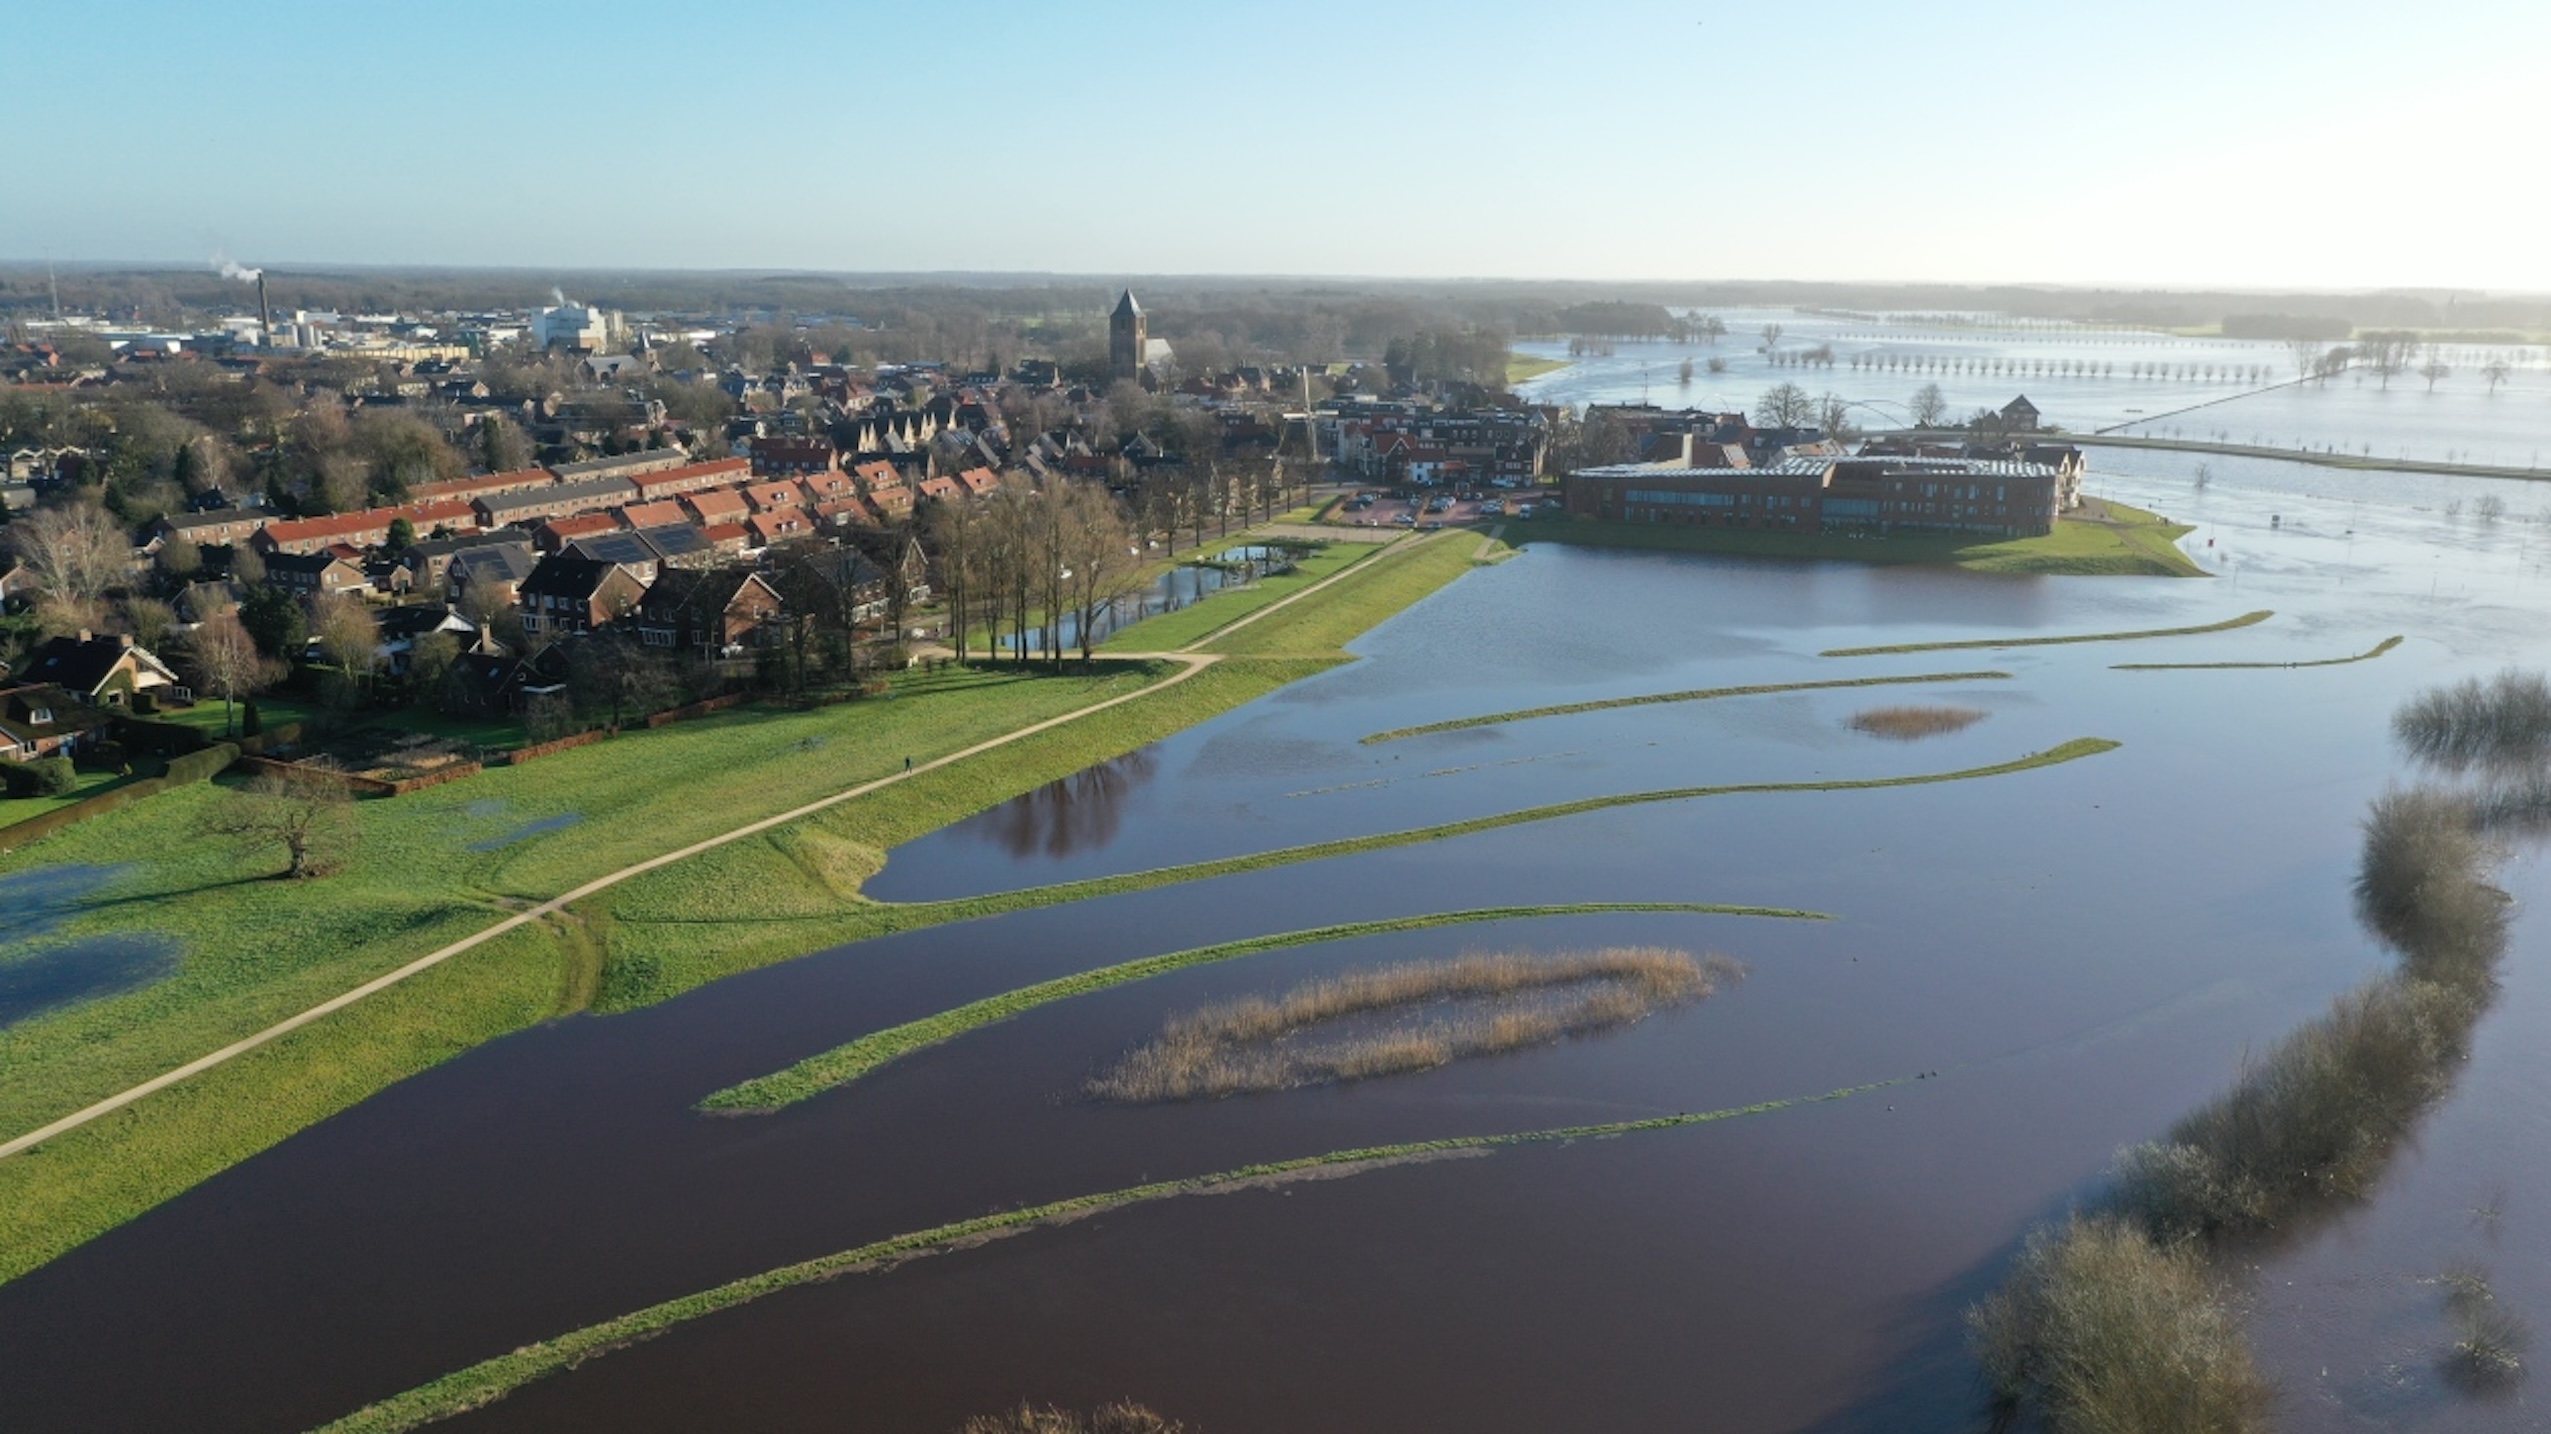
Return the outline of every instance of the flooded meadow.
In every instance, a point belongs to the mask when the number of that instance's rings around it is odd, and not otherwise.
[[[1720,1121],[1491,1148],[1126,1206],[772,1294],[531,1385],[454,1428],[940,1431],[1023,1399],[1085,1407],[1128,1396],[1211,1434],[1319,1429],[1949,1431],[1984,1427],[1963,1312],[2001,1279],[2028,1231],[2095,1192],[2119,1149],[2156,1138],[2389,960],[2350,900],[2368,805],[2414,776],[2388,725],[2402,701],[2440,684],[2551,663],[2551,532],[2528,485],[2217,459],[2098,451],[2091,491],[2185,520],[2208,579],[2033,578],[1536,545],[1433,596],[1354,644],[1360,660],[893,851],[867,892],[887,901],[959,897],[1671,789],[1784,786],[1609,806],[1454,837],[894,935],[743,975],[631,1015],[569,1018],[489,1044],[383,1092],[0,1290],[0,1408],[23,1430],[303,1429],[516,1346],[761,1271],[981,1214],[1334,1151],[1751,1109]],[[2468,1394],[2440,1374],[2449,1269],[2484,1267],[2496,1301],[2539,1326],[2551,1320],[2548,928],[2538,848],[2518,844],[2497,878],[2517,901],[2498,994],[2456,1079],[2363,1199],[2247,1256],[2250,1327],[2288,1430],[2537,1428],[2526,1396]],[[1625,948],[1725,953],[1745,979],[1597,1032],[1406,1070],[1205,1100],[1107,1102],[1088,1088],[1181,1015],[1403,963]],[[1093,967],[1275,932],[1479,908],[1600,902],[1741,904],[1825,919],[1660,910],[1535,914],[1310,942],[1171,971],[1023,1010],[768,1115],[704,1115],[702,1098],[880,1028]],[[1849,657],[1833,649],[2202,626],[2265,609],[2265,622],[2191,637]],[[1813,787],[1992,767],[2085,737],[2121,744],[2062,764],[1906,787]],[[1854,723],[1884,707],[1976,713],[1899,741]],[[2398,646],[2343,666],[2127,669],[2120,664],[2301,663],[2364,653],[2397,634]],[[1368,741],[1404,729],[1553,705],[1582,710]],[[1633,706],[1606,702],[1735,686],[1792,689]],[[1834,680],[1934,676],[1872,689]]]

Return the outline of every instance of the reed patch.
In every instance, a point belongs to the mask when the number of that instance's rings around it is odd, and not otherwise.
[[[1159,1035],[1087,1085],[1087,1094],[1106,1100],[1142,1103],[1214,1098],[1403,1074],[1626,1026],[1660,1010],[1697,1002],[1742,979],[1744,967],[1729,958],[1653,947],[1618,947],[1541,956],[1520,952],[1466,954],[1449,960],[1406,963],[1364,970],[1301,985],[1275,999],[1249,997],[1205,1007],[1170,1021]]]
[[[1896,705],[1862,710],[1847,720],[1848,727],[1865,734],[1895,741],[1912,741],[1960,732],[1984,720],[1990,714],[1980,709],[1941,705]]]

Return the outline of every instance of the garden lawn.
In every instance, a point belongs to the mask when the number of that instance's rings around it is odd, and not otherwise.
[[[136,779],[108,771],[83,770],[76,772],[74,788],[64,796],[0,798],[0,830],[100,794],[106,790]]]

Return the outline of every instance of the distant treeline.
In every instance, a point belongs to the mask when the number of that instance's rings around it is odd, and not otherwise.
[[[2343,294],[2277,294],[1977,285],[1772,282],[1606,283],[1508,280],[1451,281],[957,274],[911,275],[757,271],[410,269],[275,264],[267,272],[275,307],[356,312],[522,308],[548,303],[553,291],[622,311],[787,325],[857,322],[856,332],[909,337],[862,340],[857,357],[949,357],[924,348],[977,347],[983,356],[1087,347],[1104,356],[1104,312],[1128,281],[1151,313],[1151,332],[1203,361],[1323,361],[1378,357],[1390,339],[1424,330],[1678,338],[1695,322],[1681,312],[1759,307],[1926,314],[1993,313],[2078,323],[2191,328],[2220,322],[2240,336],[2344,339],[2355,328],[2449,331],[2475,342],[2522,342],[2522,333],[2551,329],[2551,297],[2432,291]],[[56,276],[24,264],[0,267],[0,322],[49,314],[56,281],[65,309],[171,326],[253,307],[254,290],[200,266],[64,265]]]
[[[2230,338],[2280,341],[2299,340],[2343,341],[2352,336],[2354,326],[2347,318],[2279,313],[2226,314],[2221,324],[2223,334]]]

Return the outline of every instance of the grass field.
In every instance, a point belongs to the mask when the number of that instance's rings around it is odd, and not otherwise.
[[[281,852],[247,855],[194,835],[223,786],[193,787],[102,817],[0,858],[0,875],[62,863],[124,866],[116,884],[64,913],[64,934],[144,929],[177,938],[186,957],[166,982],[0,1029],[0,1133],[23,1133],[242,1037],[601,874],[954,750],[1162,681],[1170,665],[1119,661],[1087,675],[960,669],[898,675],[893,698],[801,711],[754,707],[611,740],[354,810],[362,838],[341,871],[316,883],[277,883]],[[0,1280],[13,1278],[336,1110],[483,1041],[565,1011],[630,1007],[908,920],[962,920],[967,904],[914,912],[854,900],[886,848],[1232,708],[1344,659],[1304,634],[1353,635],[1468,569],[1434,563],[1383,584],[1321,592],[1260,624],[1288,635],[1273,655],[1229,660],[1092,723],[1066,725],[632,880],[558,918],[510,935],[214,1070],[0,1163]],[[1213,596],[1184,613],[1208,632],[1279,596],[1247,591]],[[647,921],[671,902],[680,921]],[[1353,614],[1322,616],[1335,595]]]
[[[1506,367],[1506,380],[1510,385],[1539,377],[1569,366],[1572,360],[1542,357],[1510,351]]]
[[[734,1112],[769,1112],[852,1082],[901,1057],[1052,1003],[1177,971],[1272,951],[1389,933],[1497,921],[1624,912],[1670,912],[1782,916],[1794,919],[1827,919],[1820,914],[1680,903],[1580,903],[1576,904],[1483,908],[1320,927],[1244,939],[1129,961],[1023,987],[870,1034],[801,1061],[784,1070],[715,1092],[701,1102],[701,1109]]]
[[[2163,629],[2128,630],[2082,634],[1989,638],[1829,649],[1818,655],[1833,658],[1907,654],[1937,651],[2064,645],[2154,639],[2211,634],[2257,625],[2275,615],[2272,610],[2258,610],[2216,623]]]
[[[74,786],[69,793],[51,797],[0,797],[0,830],[97,795],[109,789],[135,779],[109,771],[80,770],[76,773]]]
[[[2112,665],[2111,670],[2130,671],[2252,670],[2313,668],[2352,664],[2381,657],[2400,645],[2406,639],[2397,635],[2387,638],[2365,652],[2337,658],[2283,662],[2133,663]]]
[[[2104,504],[2108,522],[2066,518],[2046,537],[1989,541],[1949,534],[1905,534],[1863,537],[1611,522],[1577,519],[1538,520],[1517,530],[1521,543],[1550,542],[1753,556],[1845,560],[1870,563],[1946,565],[1987,572],[2046,575],[2203,577],[2207,573],[2175,546],[2175,540],[2193,529],[2122,504]]]
[[[888,1268],[921,1257],[964,1250],[997,1239],[1100,1213],[1186,1196],[1277,1186],[1301,1179],[1342,1177],[1430,1160],[1490,1155],[1503,1150],[1682,1129],[1842,1100],[1910,1083],[1906,1077],[1751,1105],[1599,1124],[1341,1150],[1178,1179],[1165,1180],[962,1220],[856,1247],[725,1283],[502,1354],[378,1402],[321,1427],[317,1434],[398,1434],[482,1408],[533,1382],[687,1323],[790,1289]]]
[[[596,875],[901,767],[905,755],[932,756],[1157,680],[1167,667],[1129,664],[1088,676],[1042,677],[960,671],[902,678],[899,698],[801,712],[752,708],[613,740],[353,810],[362,838],[341,872],[314,883],[263,880],[282,866],[280,850],[246,854],[195,835],[202,815],[226,794],[214,784],[173,791],[64,831],[0,860],[0,874],[71,862],[125,867],[119,881],[65,914],[65,934],[141,929],[177,937],[186,957],[168,981],[0,1030],[0,1131],[23,1132],[225,1044]],[[556,936],[516,937],[229,1067],[230,1080],[196,1080],[0,1165],[0,1278],[14,1275],[380,1085],[486,1038],[576,1004],[575,993],[593,990],[591,941]],[[573,827],[508,841],[522,829],[568,817]],[[197,1097],[220,1084],[232,1099],[209,1106]],[[252,1069],[268,1079],[237,1084]]]
[[[2010,673],[1997,671],[1970,671],[1687,690],[1513,710],[1387,730],[1360,738],[1363,744],[1376,744],[1428,734],[1612,709],[1805,691],[1898,685],[2009,679]]]
[[[1291,572],[1264,578],[1246,586],[1221,590],[1186,608],[1149,617],[1111,634],[1100,646],[1101,651],[1167,652],[1189,645],[1250,612],[1265,607],[1372,556],[1375,547],[1340,542],[1305,555]]]

